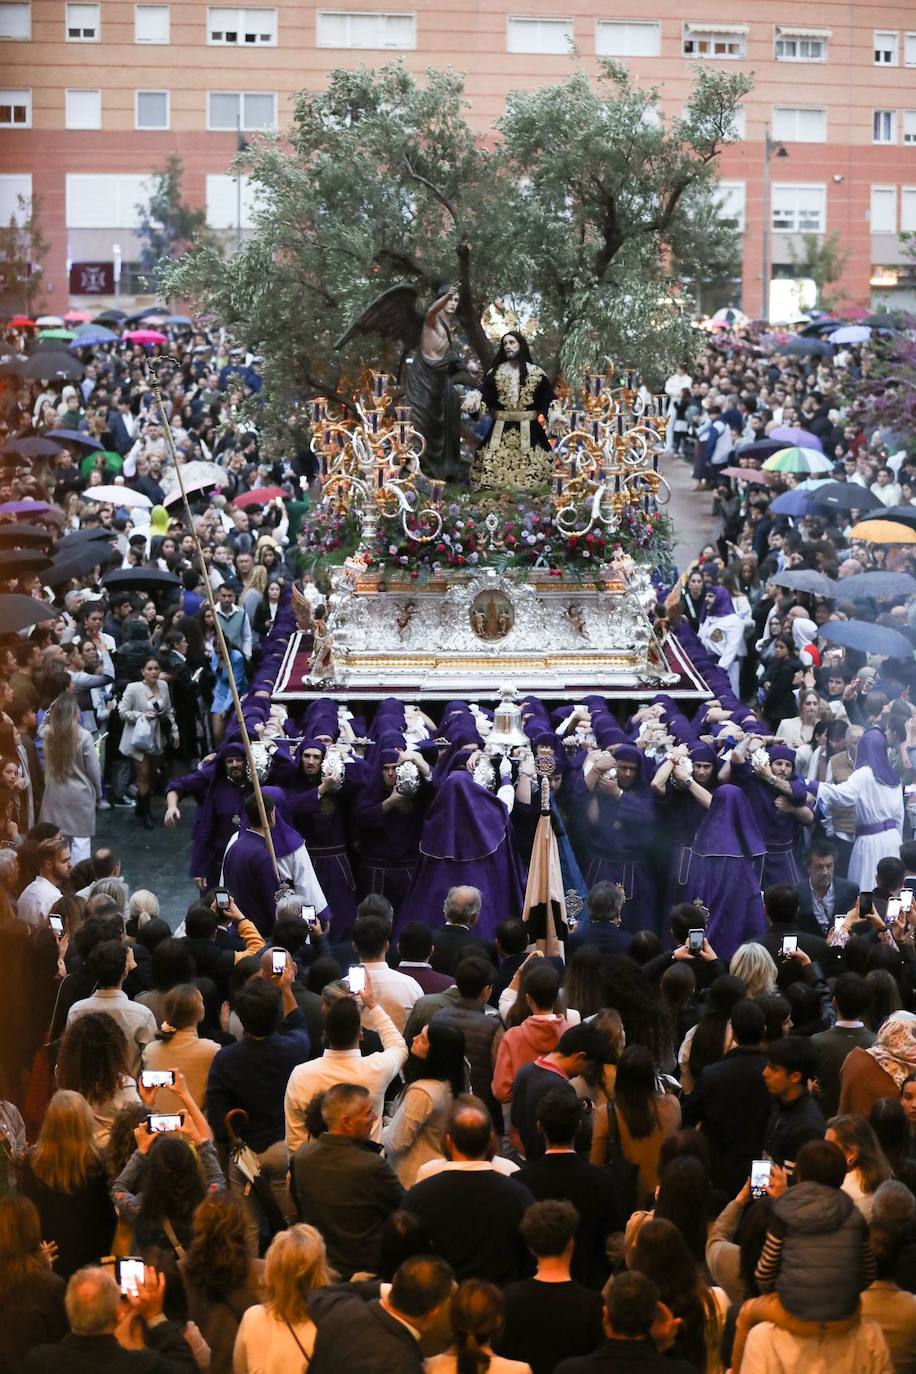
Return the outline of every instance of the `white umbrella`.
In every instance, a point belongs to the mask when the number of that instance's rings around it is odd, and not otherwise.
[[[855,344],[867,342],[871,336],[871,328],[864,325],[853,325],[842,327],[832,332],[829,337],[830,344],[842,343]]]
[[[145,509],[152,509],[153,503],[149,497],[131,488],[112,485],[100,485],[89,487],[82,493],[83,499],[93,500],[118,505],[124,507],[141,507]]]
[[[734,307],[726,307],[717,310],[711,318],[713,322],[719,322],[731,325],[742,324],[747,322],[748,318],[746,314],[740,310]]]
[[[63,318],[55,315],[46,315],[38,318],[35,322],[37,326],[55,328],[64,326],[64,322]]]
[[[182,476],[186,491],[199,491],[208,486],[224,487],[231,484],[232,479],[229,473],[216,463],[202,460],[193,460],[182,465]],[[165,493],[165,504],[169,505],[181,497],[178,479],[173,467],[170,467],[163,472],[160,483]]]

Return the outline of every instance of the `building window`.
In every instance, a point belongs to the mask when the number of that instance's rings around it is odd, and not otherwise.
[[[208,129],[213,130],[236,130],[240,127],[244,131],[261,131],[276,128],[277,121],[276,114],[277,96],[273,93],[249,92],[210,92],[208,102]]]
[[[21,2],[11,2],[5,0],[0,5],[0,40],[29,40],[31,36],[31,3]]]
[[[683,38],[683,56],[733,60],[746,58],[747,25],[705,25],[688,23],[684,25]]]
[[[31,128],[31,90],[0,90],[0,127],[7,128]]]
[[[67,89],[65,93],[65,128],[70,129],[80,129],[84,130],[101,128],[101,89]]]
[[[894,31],[874,31],[873,47],[874,53],[874,64],[879,65],[896,66],[898,62],[898,33]]]
[[[167,45],[170,41],[170,5],[135,5],[135,43]]]
[[[740,232],[745,230],[746,208],[746,183],[742,181],[729,182],[723,181],[718,183],[715,193],[719,206],[720,218],[723,222],[729,223]]]
[[[816,185],[786,184],[775,183],[772,188],[772,230],[779,232],[800,233],[805,232],[824,233],[826,226],[826,188],[824,184]]]
[[[140,216],[138,208],[148,206],[150,198],[155,189],[155,179],[145,174],[66,174],[66,221],[68,229],[97,228],[109,229],[114,228],[130,229],[138,227]]]
[[[905,34],[904,55],[904,62],[906,67],[916,67],[916,32],[908,32]]]
[[[916,111],[905,111],[903,114],[903,144],[916,145]]]
[[[514,53],[553,55],[568,55],[573,45],[573,20],[559,18],[544,19],[509,16],[507,20],[507,52]]]
[[[316,42],[318,47],[341,48],[412,50],[416,48],[416,15],[412,13],[318,11],[316,19]]]
[[[901,209],[900,232],[916,232],[916,187],[901,187]]]
[[[237,228],[250,229],[254,227],[253,215],[255,198],[249,177],[241,177],[241,196],[239,204],[239,185],[236,178],[224,174],[214,175],[208,174],[206,178],[206,222],[209,227],[220,230],[228,230]]]
[[[168,91],[148,91],[138,90],[135,94],[135,127],[139,130],[167,130],[170,125],[170,97]]]
[[[873,115],[873,143],[880,144],[892,144],[896,142],[896,110],[874,110]]]
[[[776,25],[774,44],[774,56],[776,61],[797,62],[826,62],[828,58],[829,31],[799,29]]]
[[[8,226],[13,216],[19,222],[28,215],[31,206],[32,188],[32,178],[30,174],[2,174],[0,178],[0,225]],[[20,198],[25,204],[25,209],[20,203]]]
[[[66,41],[100,42],[101,14],[100,16],[101,4],[67,3],[65,8]]]
[[[896,194],[896,187],[888,187],[872,186],[870,198],[870,227],[872,233],[886,233],[893,234],[897,233]]]
[[[827,142],[827,112],[825,108],[783,107],[773,107],[772,134],[775,139],[790,142]]]
[[[656,22],[598,20],[596,26],[596,51],[599,56],[622,57],[656,57],[660,55],[660,23]]]
[[[213,7],[208,10],[207,32],[209,44],[237,46],[275,46],[277,41],[277,13],[276,9],[235,8]]]

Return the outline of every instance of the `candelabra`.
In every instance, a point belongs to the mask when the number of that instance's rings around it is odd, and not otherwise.
[[[367,549],[378,534],[380,520],[399,521],[404,534],[422,544],[436,538],[442,530],[441,507],[443,483],[431,482],[428,499],[420,490],[420,462],[426,442],[412,424],[409,408],[400,404],[392,410],[388,394],[391,379],[385,373],[370,372],[365,389],[353,405],[354,419],[336,414],[326,398],[316,398],[311,404],[312,438],[310,448],[318,460],[323,503],[342,511],[355,510],[360,526],[362,548]]]
[[[670,487],[659,471],[659,457],[665,446],[663,413],[666,402],[665,396],[643,397],[637,387],[634,373],[628,373],[622,385],[614,386],[609,375],[588,374],[581,400],[568,410],[569,430],[557,446],[554,479],[555,524],[564,535],[584,536],[600,525],[613,532],[619,525],[621,512],[628,506],[640,505],[646,510],[670,500]]]

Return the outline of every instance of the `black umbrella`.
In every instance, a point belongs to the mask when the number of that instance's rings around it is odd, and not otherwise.
[[[58,553],[43,580],[51,587],[60,586],[72,579],[82,577],[97,567],[106,565],[115,556],[119,556],[109,543],[101,541],[85,541],[79,545]]]
[[[870,327],[878,327],[896,331],[905,330],[914,326],[914,315],[904,310],[891,310],[889,311],[882,311],[868,316],[861,322]]]
[[[13,453],[32,458],[48,456],[56,456],[60,453],[59,446],[42,436],[32,435],[8,440],[0,448],[0,454]]]
[[[784,344],[778,344],[775,351],[786,356],[830,356],[833,352],[830,344],[820,339],[796,337]]]
[[[40,622],[55,619],[57,612],[46,604],[32,597],[16,593],[0,595],[0,634],[16,633]]]
[[[79,380],[85,375],[85,365],[67,353],[41,352],[28,359],[23,363],[16,363],[12,369],[19,377],[31,380]]]
[[[911,658],[914,646],[903,634],[889,627],[858,620],[838,621],[830,620],[820,627],[818,633],[825,640],[864,652],[893,657]]]
[[[11,547],[15,548],[21,545],[32,545],[49,547],[53,541],[49,531],[38,526],[24,523],[16,522],[12,523],[0,523],[0,546]]]
[[[800,332],[800,336],[809,338],[813,337],[817,338],[823,335],[828,335],[842,326],[844,322],[833,318],[827,319],[819,319],[812,322],[805,326]]]
[[[851,600],[866,598],[904,600],[916,592],[916,578],[906,573],[877,570],[838,579],[836,599]]]
[[[58,552],[78,547],[86,542],[107,540],[114,541],[117,536],[115,531],[99,527],[90,528],[71,531],[62,538],[58,545]]]
[[[94,322],[111,323],[120,323],[127,319],[127,313],[115,308],[109,308],[94,317]]]
[[[87,433],[80,431],[64,429],[56,429],[47,431],[47,437],[58,445],[64,445],[68,443],[72,443],[94,451],[103,451],[103,446],[99,440]]]
[[[749,458],[756,462],[761,462],[781,451],[787,446],[784,440],[763,439],[739,445],[731,456],[735,463],[742,458]]]
[[[138,567],[120,569],[106,575],[102,580],[102,586],[109,590],[135,587],[153,590],[181,586],[181,580],[172,572],[156,568]]]
[[[0,550],[0,581],[7,581],[26,573],[40,573],[51,567],[51,561],[42,551],[31,549],[12,549],[8,550]]]
[[[828,482],[812,491],[810,495],[811,505],[847,512],[853,509],[867,511],[874,509],[882,505],[881,501],[869,489],[852,482]]]
[[[794,590],[808,593],[827,598],[833,598],[836,594],[836,585],[830,578],[812,569],[794,569],[772,574],[769,580],[780,586]]]
[[[881,518],[904,524],[911,528],[916,529],[916,507],[909,505],[900,505],[888,508]]]

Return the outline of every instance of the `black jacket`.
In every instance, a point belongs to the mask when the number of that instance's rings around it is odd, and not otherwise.
[[[434,946],[430,962],[435,971],[453,976],[458,962],[465,953],[481,954],[495,963],[492,946],[477,938],[465,925],[447,925],[433,931]]]
[[[799,899],[798,930],[822,936],[826,935],[818,923],[813,910],[813,896],[809,877],[805,875],[797,885],[796,889]],[[854,907],[858,894],[858,890],[855,884],[837,875],[834,879],[835,915],[845,915]]]
[[[31,1351],[24,1366],[25,1374],[196,1374],[197,1366],[191,1350],[177,1326],[167,1321],[150,1327],[148,1333],[149,1349],[135,1351],[122,1349],[113,1335],[91,1336],[67,1335],[60,1344],[38,1346]]]
[[[734,1197],[748,1178],[751,1160],[760,1157],[772,1109],[772,1100],[762,1075],[767,1061],[765,1051],[752,1047],[735,1047],[722,1060],[703,1068],[694,1091],[684,1100],[684,1125],[701,1125],[710,1147],[712,1182]]]
[[[443,1170],[414,1185],[404,1198],[403,1209],[417,1215],[430,1239],[433,1252],[449,1262],[460,1280],[473,1277],[490,1281],[500,1286],[524,1276],[531,1266],[519,1229],[524,1212],[535,1200],[528,1188],[493,1169]]]
[[[325,1132],[317,1140],[301,1145],[290,1164],[300,1220],[316,1227],[325,1239],[330,1266],[345,1278],[358,1271],[377,1272],[380,1255],[381,1233],[387,1219],[399,1206],[404,1195],[403,1189],[387,1161],[372,1145]]]
[[[564,1360],[556,1367],[555,1374],[696,1374],[695,1365],[686,1361],[659,1354],[651,1341],[606,1340],[592,1355]]]
[[[759,941],[777,961],[781,954],[783,938],[787,935],[796,935],[798,939],[798,946],[811,960],[816,962],[823,968],[826,962],[827,950],[826,940],[819,934],[813,916],[809,916],[808,920],[801,918],[792,926],[771,926],[764,934],[759,937]],[[814,928],[809,928],[809,921]]]
[[[528,1188],[537,1200],[564,1200],[574,1204],[579,1218],[571,1270],[572,1278],[593,1289],[602,1288],[610,1272],[606,1252],[606,1239],[611,1232],[623,1230],[627,1219],[621,1203],[615,1178],[610,1170],[599,1168],[574,1152],[546,1153],[541,1159],[526,1165],[517,1176],[518,1181]]]
[[[810,1140],[823,1138],[827,1126],[820,1107],[806,1090],[800,1097],[786,1104],[776,1100],[765,1139],[765,1152],[782,1167],[793,1166],[800,1148]]]
[[[308,1366],[309,1374],[387,1374],[423,1374],[424,1360],[419,1344],[404,1324],[388,1314],[376,1299],[368,1302],[355,1295],[349,1286],[335,1285],[309,1295],[309,1313],[318,1328],[312,1359]]]

